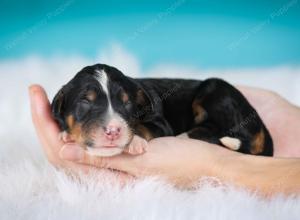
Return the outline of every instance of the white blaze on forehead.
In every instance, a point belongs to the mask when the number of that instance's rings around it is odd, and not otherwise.
[[[96,78],[96,79],[100,84],[103,90],[107,96],[109,96],[108,83],[108,78],[106,72],[103,70],[97,70],[95,71],[97,74],[95,78]]]
[[[110,120],[115,119],[121,123],[126,127],[127,127],[127,123],[126,122],[118,113],[114,111],[111,103],[111,99],[108,87],[108,83],[109,79],[106,72],[103,70],[96,70],[97,76],[96,74],[96,79],[99,83],[101,85],[102,89],[106,95],[108,100],[108,106],[106,118],[107,122],[112,121]]]
[[[112,116],[114,113],[113,109],[112,108],[110,96],[108,86],[108,77],[105,71],[103,70],[96,70],[97,76],[96,74],[96,79],[99,83],[101,85],[102,89],[106,95],[108,100],[108,113],[107,111],[108,116]]]

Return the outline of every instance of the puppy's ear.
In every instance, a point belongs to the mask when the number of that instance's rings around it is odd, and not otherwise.
[[[155,101],[151,99],[151,97],[146,90],[145,91],[142,87],[138,87],[136,94],[136,103],[138,104],[139,108],[139,115],[145,117],[146,117],[152,113],[153,113],[154,108],[153,105],[153,101]]]
[[[55,96],[53,100],[51,105],[52,113],[52,114],[54,118],[58,123],[61,130],[63,131],[67,129],[66,123],[64,119],[65,102],[65,98],[64,89],[63,87]]]

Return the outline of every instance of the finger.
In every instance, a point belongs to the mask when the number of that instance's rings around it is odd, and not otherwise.
[[[57,138],[60,131],[57,124],[54,120],[51,113],[50,103],[44,90],[41,86],[37,85],[34,85],[29,88],[31,104],[32,118],[35,126],[43,131],[47,130],[46,135],[47,133],[51,140],[54,134],[56,139]]]
[[[32,115],[35,125],[44,127],[45,125],[47,128],[48,132],[50,127],[54,132],[59,133],[59,129],[56,123],[53,119],[51,112],[50,104],[47,96],[44,90],[41,86],[37,85],[33,85],[29,88],[31,104]]]
[[[48,100],[47,96],[44,90],[41,86],[37,85],[32,85],[29,89],[29,93],[30,97],[32,118],[36,131],[41,142],[47,153],[49,153],[49,151],[53,151],[58,152],[60,148],[64,143],[58,139],[58,136],[60,131],[56,123],[53,119],[51,113],[50,104]],[[58,147],[55,149],[49,149],[49,143],[53,147]]]
[[[64,145],[59,154],[61,159],[62,159],[75,162],[100,168],[108,168],[117,170],[125,172],[130,174],[134,176],[138,176],[139,174],[139,169],[142,155],[138,156],[133,156],[126,154],[122,154],[111,157],[99,157],[90,155],[81,147],[74,143],[69,143]]]
[[[117,179],[119,184],[121,184],[119,185],[123,187],[125,186],[129,183],[132,183],[135,179],[135,177],[131,175],[130,175],[127,173],[117,171],[115,172],[118,172],[113,174],[117,175]]]

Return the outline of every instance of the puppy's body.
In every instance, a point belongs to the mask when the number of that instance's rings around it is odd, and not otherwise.
[[[222,80],[213,78],[204,81],[175,79],[141,79],[140,82],[151,92],[153,97],[160,97],[164,117],[172,129],[174,136],[186,132],[188,137],[207,141],[211,143],[220,144],[238,151],[244,153],[262,155],[273,155],[273,143],[270,135],[256,111],[239,91],[229,84]]]
[[[220,79],[209,79],[204,81],[176,79],[133,79],[122,74],[118,69],[105,65],[99,64],[82,69],[67,85],[62,88],[53,101],[52,106],[54,117],[59,122],[61,129],[71,136],[74,141],[89,149],[105,150],[101,154],[106,150],[114,154],[119,153],[133,140],[135,135],[148,140],[156,137],[178,135],[185,133],[189,137],[219,144],[240,152],[259,155],[273,155],[272,140],[269,133],[257,113],[237,89]]]

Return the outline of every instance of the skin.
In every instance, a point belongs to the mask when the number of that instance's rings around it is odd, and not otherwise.
[[[87,173],[94,168],[107,168],[120,171],[120,181],[126,181],[131,177],[160,176],[176,186],[183,188],[192,187],[202,176],[212,176],[235,185],[259,192],[263,195],[272,195],[278,193],[283,193],[287,194],[300,192],[300,158],[300,150],[298,146],[300,138],[300,109],[285,100],[273,92],[247,87],[237,87],[256,109],[270,131],[274,141],[275,157],[266,157],[241,154],[203,141],[173,137],[156,138],[149,142],[149,146],[146,153],[136,156],[125,154],[112,157],[97,157],[88,155],[82,148],[73,144],[66,144],[58,139],[59,129],[51,114],[49,101],[43,88],[38,85],[32,85],[29,89],[33,122],[39,139],[49,161],[53,165],[72,173],[82,172]]]

